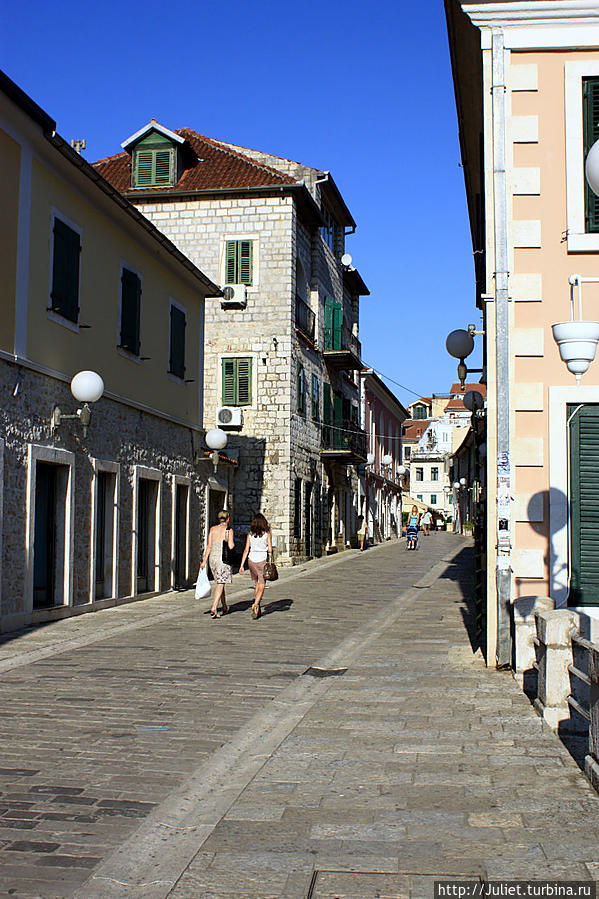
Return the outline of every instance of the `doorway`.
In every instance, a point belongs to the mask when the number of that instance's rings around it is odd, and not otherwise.
[[[311,482],[306,482],[304,493],[304,532],[305,554],[308,558],[313,556],[313,543],[312,512],[312,498],[313,486]]]
[[[173,564],[174,584],[175,589],[180,589],[186,586],[188,579],[188,520],[189,486],[183,483],[177,483],[175,489],[174,530],[174,560]]]
[[[64,604],[65,598],[66,510],[67,506],[68,468],[62,465],[40,461],[36,463],[35,480],[35,499],[33,549],[33,609],[42,609]]]
[[[157,557],[157,522],[158,500],[158,482],[152,479],[140,477],[138,481],[137,498],[137,572],[136,593],[142,593],[151,592],[157,590],[157,574],[159,561]]]
[[[208,517],[206,524],[206,539],[210,528],[218,523],[218,513],[226,508],[226,491],[210,487],[209,490]]]
[[[94,599],[108,598],[114,596],[115,534],[116,486],[116,475],[110,471],[100,470],[96,472],[95,518],[94,523]]]

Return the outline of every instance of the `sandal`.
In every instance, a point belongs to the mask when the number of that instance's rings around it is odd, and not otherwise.
[[[256,609],[253,605],[251,614],[253,619],[257,619],[260,617],[261,613],[260,608]]]
[[[218,619],[222,616],[218,613],[218,611],[211,610],[210,613],[212,619]]]

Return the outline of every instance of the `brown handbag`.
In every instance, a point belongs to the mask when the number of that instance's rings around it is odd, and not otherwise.
[[[264,579],[267,581],[276,581],[278,578],[278,571],[276,566],[272,558],[272,554],[268,553],[264,568]]]

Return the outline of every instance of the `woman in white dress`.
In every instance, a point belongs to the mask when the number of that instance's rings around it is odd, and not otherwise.
[[[269,524],[261,513],[257,513],[254,517],[247,537],[239,571],[240,575],[244,573],[244,566],[247,557],[250,573],[254,582],[254,602],[252,606],[252,618],[256,619],[261,616],[260,604],[265,589],[264,568],[268,553],[272,553],[272,538]]]
[[[222,615],[226,614],[228,610],[224,585],[232,583],[232,566],[222,561],[223,542],[226,542],[230,550],[234,550],[234,534],[230,524],[229,513],[225,510],[218,513],[218,524],[210,528],[206,550],[200,567],[204,568],[208,561],[216,584],[212,606],[210,612],[212,619],[221,618],[218,609],[219,601],[222,601]]]

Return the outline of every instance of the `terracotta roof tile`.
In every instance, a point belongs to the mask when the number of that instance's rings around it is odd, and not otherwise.
[[[184,190],[203,190],[271,186],[297,183],[293,178],[268,166],[261,164],[237,151],[223,145],[212,139],[199,134],[188,128],[177,129],[177,134],[185,138],[195,155],[186,168],[174,187],[161,187],[150,189],[162,193]],[[93,164],[100,174],[122,193],[130,193],[134,195],[137,191],[131,188],[131,156],[127,151],[99,160]]]

